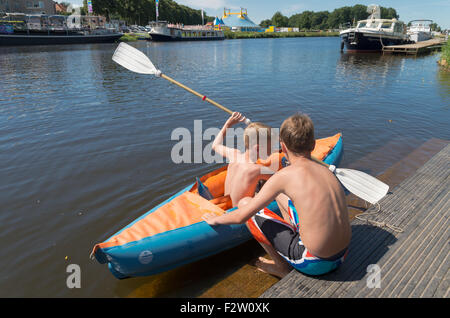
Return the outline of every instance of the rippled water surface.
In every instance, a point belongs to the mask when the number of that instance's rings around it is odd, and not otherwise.
[[[217,166],[209,164],[176,164],[171,161],[171,149],[177,141],[171,141],[171,132],[180,126],[193,130],[194,119],[203,119],[203,129],[222,126],[228,115],[164,80],[131,73],[110,60],[117,44],[89,45],[0,48],[0,296],[128,296],[145,283],[163,291],[155,296],[164,296],[175,278],[189,281],[188,275],[196,278],[189,295],[195,296],[222,277],[209,271],[209,279],[190,266],[171,278],[159,277],[118,281],[110,274],[106,267],[89,260],[89,254],[94,244],[102,241],[175,192]],[[437,69],[438,54],[417,57],[385,56],[378,54],[359,55],[339,53],[339,38],[274,39],[229,40],[214,42],[159,43],[139,42],[132,44],[147,54],[162,71],[231,109],[241,111],[252,119],[278,127],[285,118],[297,111],[308,113],[315,123],[317,138],[343,132],[345,147],[343,167],[384,146],[383,156],[368,163],[367,171],[381,172],[388,157],[396,160],[404,147],[410,148],[431,138],[450,139],[450,75]],[[82,272],[82,289],[72,291],[66,287],[66,266],[71,263],[80,264]],[[219,262],[223,273],[229,271],[227,263]]]

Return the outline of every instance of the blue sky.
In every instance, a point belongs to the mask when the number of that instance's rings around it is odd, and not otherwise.
[[[343,6],[352,6],[356,4],[362,4],[366,5],[373,4],[377,4],[384,7],[393,7],[399,15],[401,20],[405,22],[415,19],[431,19],[445,29],[450,29],[450,0],[393,0],[389,1],[375,0],[366,1],[362,0],[355,1],[349,0],[319,0],[300,1],[298,0],[280,0],[276,1],[272,0],[174,0],[177,2],[188,6],[197,9],[203,8],[209,16],[221,16],[225,7],[238,10],[241,7],[247,8],[249,17],[257,24],[262,20],[270,18],[276,11],[280,11],[287,16],[307,10],[316,11],[321,11],[326,10],[330,11]],[[81,4],[83,0],[67,0],[75,4]]]

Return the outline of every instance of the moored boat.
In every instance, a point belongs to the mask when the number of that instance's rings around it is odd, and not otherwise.
[[[185,264],[190,263],[231,248],[248,241],[252,236],[245,225],[227,225],[212,227],[202,220],[202,215],[208,212],[214,212],[218,214],[228,213],[233,210],[230,197],[224,195],[224,186],[227,170],[227,165],[202,176],[199,180],[201,184],[207,187],[213,197],[210,201],[199,195],[198,181],[181,190],[122,229],[105,241],[94,246],[92,254],[100,264],[108,264],[108,268],[115,277],[121,279],[130,277],[151,275],[166,271]],[[330,137],[317,140],[313,155],[329,164],[338,165],[341,159],[343,151],[343,145],[341,133]],[[275,170],[283,168],[283,153],[275,153],[265,162],[260,163],[266,166],[275,164]],[[275,200],[267,207],[273,212],[280,213]]]
[[[74,25],[72,20],[80,20],[80,16],[68,16],[70,17],[56,15],[52,16],[40,15],[7,14],[0,19],[0,46],[33,45],[70,44],[97,43],[112,43],[117,41],[123,34],[112,29],[101,28],[91,29],[90,26],[83,25],[80,21]]]
[[[407,34],[406,33],[406,24],[396,19],[381,19],[380,8],[381,7],[373,5],[368,7],[368,12],[372,14],[365,20],[358,21],[356,27],[345,27],[340,31],[341,43],[341,51],[345,46],[348,52],[377,52],[382,51],[383,46],[397,45],[411,43]]]
[[[152,41],[161,41],[165,42],[170,41],[194,41],[217,40],[222,40],[225,38],[224,34],[222,30],[216,30],[212,27],[199,25],[200,26],[186,26],[179,24],[169,24],[165,21],[157,21],[155,22],[150,22],[149,24],[151,28],[149,34]]]
[[[413,20],[409,22],[410,26],[408,27],[407,32],[408,35],[410,40],[414,42],[420,42],[428,40],[432,38],[431,23],[434,21],[430,20],[424,19],[422,20]]]

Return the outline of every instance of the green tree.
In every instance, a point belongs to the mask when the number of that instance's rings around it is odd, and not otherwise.
[[[273,16],[271,20],[273,25],[277,27],[287,27],[289,23],[289,19],[280,12],[278,10]]]
[[[431,30],[434,31],[441,32],[441,28],[439,27],[437,23],[431,23],[430,26]]]
[[[272,25],[272,21],[271,19],[268,19],[261,21],[260,26],[264,28],[267,28]]]
[[[356,22],[359,20],[363,20],[367,18],[369,14],[367,11],[367,6],[357,4],[351,8],[351,13],[352,23],[354,19],[355,23]],[[345,22],[349,22],[351,21],[347,21]]]
[[[143,25],[156,19],[156,11],[155,0],[95,0],[93,3],[93,8],[95,13],[104,15],[108,17],[118,17],[132,24],[139,23]],[[192,24],[201,24],[201,10],[195,10],[184,5],[180,5],[174,1],[170,0],[159,0],[159,20],[164,20],[175,23]],[[215,18],[210,17],[205,14],[204,19],[207,21],[211,21]]]
[[[327,25],[328,15],[329,17],[329,12],[327,11],[321,11],[319,12],[313,12],[313,13],[311,17],[311,29],[325,29]]]
[[[369,15],[367,11],[367,6],[358,4],[351,7],[350,6],[346,6],[334,9],[332,12],[326,11],[315,12],[311,11],[306,11],[294,14],[289,17],[287,21],[287,26],[298,27],[301,29],[319,29],[338,28],[341,24],[349,22],[355,22],[366,19]],[[280,26],[286,26],[285,17],[278,11],[272,18],[271,20],[263,20],[260,24],[265,27],[271,21],[273,25]],[[381,18],[387,18],[385,19],[400,18],[395,9],[380,7]]]
[[[381,14],[381,18],[384,19],[394,19],[392,18],[398,19],[399,17],[395,9],[391,8],[386,8],[382,7],[380,8]]]

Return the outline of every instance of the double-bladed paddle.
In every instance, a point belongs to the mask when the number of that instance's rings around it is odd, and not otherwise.
[[[351,169],[338,168],[331,166],[316,158],[311,158],[315,161],[330,168],[330,169],[345,188],[355,195],[372,204],[376,203],[386,195],[389,189],[388,185],[373,177],[363,172]],[[147,56],[139,50],[127,44],[122,42],[117,48],[112,58],[115,62],[133,72],[142,74],[153,75],[163,78],[195,95],[215,106],[230,114],[234,113],[227,108],[199,93],[182,84],[166,75],[156,68]],[[247,118],[245,122],[247,125],[252,122]]]

